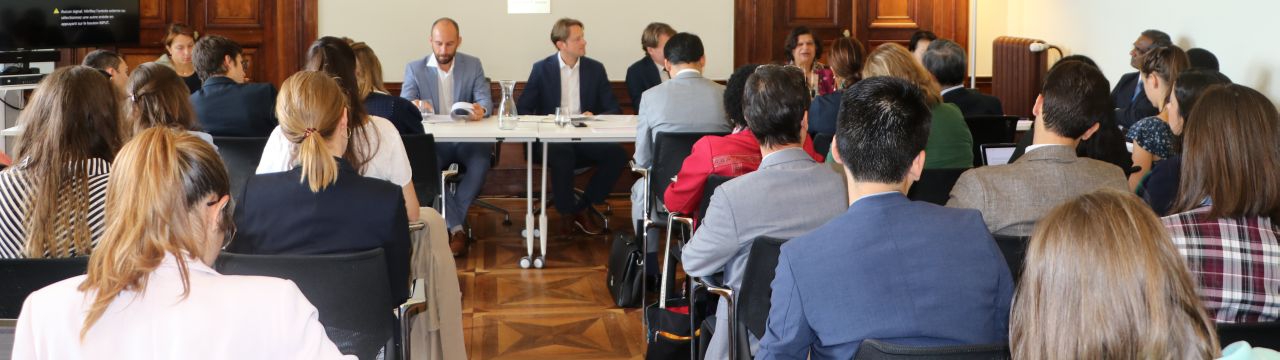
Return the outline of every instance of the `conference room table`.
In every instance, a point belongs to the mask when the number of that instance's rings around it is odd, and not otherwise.
[[[526,256],[521,258],[519,265],[523,268],[543,268],[547,252],[547,242],[551,234],[548,227],[546,199],[547,195],[547,148],[550,143],[565,143],[584,142],[610,143],[635,142],[637,119],[634,115],[597,115],[583,121],[574,121],[584,126],[566,125],[556,125],[553,116],[520,116],[515,129],[502,131],[497,125],[497,117],[493,116],[477,121],[452,121],[448,115],[430,115],[423,119],[424,129],[438,141],[449,142],[526,142],[526,215],[525,229],[522,234],[526,242]],[[542,157],[543,170],[541,175],[540,204],[535,228],[533,205],[532,164],[533,148],[535,141],[541,141],[543,146]],[[539,239],[538,253],[535,257],[535,236]]]

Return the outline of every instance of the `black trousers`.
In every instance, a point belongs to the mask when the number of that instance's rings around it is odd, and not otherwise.
[[[554,143],[548,145],[547,164],[551,188],[556,210],[563,215],[574,214],[585,209],[590,204],[602,204],[626,167],[630,157],[618,143]],[[574,169],[593,166],[597,169],[585,189],[583,199],[575,200],[573,188]]]

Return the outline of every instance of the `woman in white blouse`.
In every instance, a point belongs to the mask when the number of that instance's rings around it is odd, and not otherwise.
[[[322,71],[336,78],[347,95],[348,123],[350,138],[344,158],[363,176],[385,180],[402,187],[408,219],[412,221],[419,218],[419,205],[412,181],[412,170],[398,130],[389,120],[367,114],[360,99],[355,69],[355,54],[346,41],[333,37],[322,37],[314,42],[308,52],[307,70]],[[286,139],[278,125],[270,135],[256,172],[260,174],[287,171],[296,166],[294,145]],[[288,105],[277,102],[277,108]]]
[[[112,170],[107,191],[107,230],[89,261],[88,274],[64,280],[37,291],[26,300],[18,321],[12,358],[16,359],[355,359],[341,354],[326,335],[316,310],[292,282],[276,278],[220,275],[210,267],[216,258],[232,223],[228,206],[229,179],[224,165],[211,145],[181,130],[161,127],[144,130],[121,150]]]

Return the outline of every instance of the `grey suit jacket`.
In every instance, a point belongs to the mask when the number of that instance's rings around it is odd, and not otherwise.
[[[669,81],[656,86],[644,92],[642,96],[644,100],[639,107],[634,159],[639,167],[647,167],[651,165],[652,148],[656,134],[660,132],[728,132],[732,130],[723,106],[723,95],[725,87],[710,80],[695,72],[684,72]]]
[[[735,289],[741,289],[742,278],[752,241],[760,236],[790,239],[805,234],[844,213],[848,209],[847,192],[840,177],[823,164],[817,163],[800,148],[791,148],[771,154],[763,159],[758,170],[738,177],[720,186],[712,196],[704,220],[688,244],[684,247],[681,260],[685,270],[690,276],[707,276],[723,271],[725,284]],[[713,335],[706,359],[724,358],[728,340],[725,332],[718,331]],[[717,329],[727,329],[727,306],[722,299],[717,311]]]
[[[453,98],[454,102],[478,103],[484,108],[487,114],[493,114],[493,102],[491,98],[491,88],[489,83],[486,79],[482,65],[478,58],[460,52],[455,55],[452,68],[453,88]],[[428,65],[434,55],[429,55],[421,59],[410,62],[406,67],[400,97],[411,100],[429,100],[438,111],[442,106],[447,109],[454,104],[440,104],[438,94],[439,90],[437,68]]]
[[[951,192],[947,207],[976,209],[981,212],[988,228],[993,234],[1011,236],[1028,236],[1039,219],[1054,207],[1077,196],[1105,188],[1128,191],[1127,182],[1121,169],[1109,163],[1087,158],[1077,157],[1074,149],[1066,146],[1047,146],[1028,152],[1012,164],[976,168],[963,173]]]

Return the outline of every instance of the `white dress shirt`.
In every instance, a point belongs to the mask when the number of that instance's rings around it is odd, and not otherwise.
[[[559,62],[560,76],[561,83],[560,90],[560,106],[562,114],[568,114],[573,115],[582,114],[580,92],[580,73],[581,59],[572,67],[566,64],[561,54],[557,52],[557,58]]]
[[[670,80],[670,75],[664,68],[662,64],[655,64],[659,73],[661,82],[665,83],[666,82]]]
[[[437,98],[440,104],[433,104],[436,114],[449,114],[452,106],[454,102],[453,97],[453,90],[452,65],[448,72],[440,68],[435,56],[436,55],[432,55],[429,60],[427,66],[431,67],[436,69],[438,89]]]
[[[269,277],[221,275],[198,260],[187,259],[190,290],[185,299],[177,261],[171,254],[149,275],[145,292],[124,291],[119,294],[81,340],[80,333],[87,313],[93,304],[93,297],[76,289],[87,277],[83,275],[58,282],[33,293],[24,304],[17,324],[12,359],[356,359],[341,354],[318,320],[318,311],[291,281]]]
[[[942,90],[940,94],[941,95],[945,96],[947,93],[958,89],[963,88],[963,85],[956,85]]]

